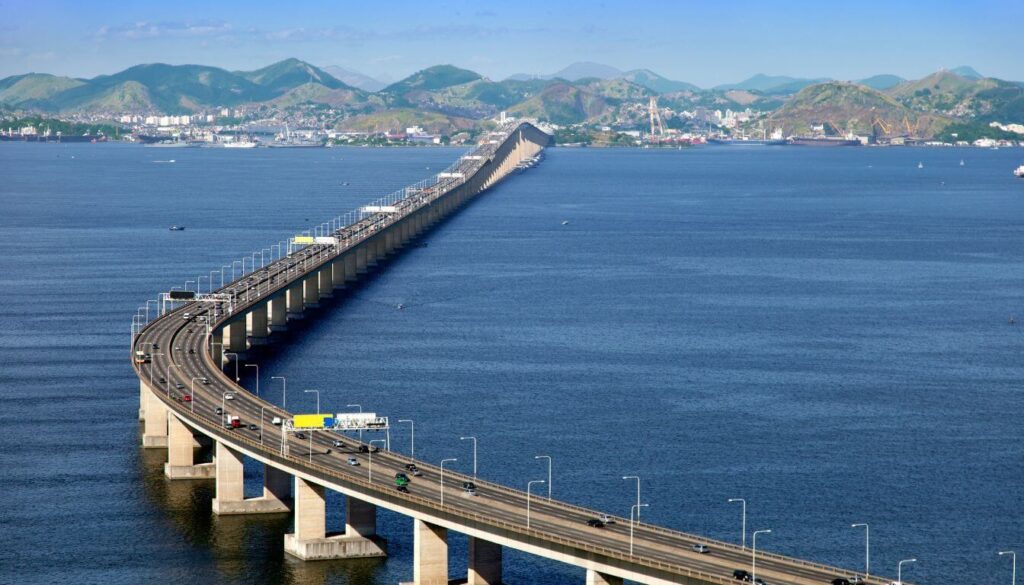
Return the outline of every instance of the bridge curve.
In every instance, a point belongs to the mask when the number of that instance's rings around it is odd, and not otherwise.
[[[168,311],[133,332],[132,351],[150,354],[150,361],[132,362],[140,381],[140,415],[143,447],[168,449],[165,473],[170,479],[215,479],[214,514],[294,513],[294,530],[283,539],[286,553],[308,560],[386,555],[386,541],[376,532],[376,507],[383,507],[414,519],[414,582],[420,585],[448,584],[447,530],[470,536],[468,582],[472,585],[501,583],[501,547],[509,547],[587,569],[588,583],[619,583],[623,579],[652,584],[675,583],[725,585],[734,583],[733,570],[752,570],[750,549],[621,518],[603,529],[586,525],[598,512],[472,478],[389,451],[362,453],[358,441],[339,434],[316,432],[303,441],[271,424],[272,418],[291,419],[291,413],[252,394],[224,372],[226,355],[240,361],[251,346],[275,342],[273,332],[286,328],[289,321],[314,315],[307,310],[352,282],[481,193],[535,158],[551,139],[531,124],[518,124],[489,135],[481,145],[427,185],[405,190],[403,195],[330,232],[335,244],[311,244],[219,288],[208,302],[191,302]],[[756,575],[771,584],[821,585],[854,572],[759,551]],[[346,528],[342,535],[328,534],[325,525],[325,488],[346,495]],[[244,456],[265,464],[263,497],[244,498],[242,464]],[[405,494],[395,490],[392,477],[414,462],[422,471]],[[196,446],[211,440],[215,450],[214,463],[195,463]],[[459,485],[472,479],[478,486],[478,497],[461,497]],[[225,428],[223,414],[240,416],[242,428]],[[706,544],[711,553],[693,552],[693,544]],[[870,585],[882,585],[887,581],[870,577]],[[360,465],[348,465],[352,456]]]

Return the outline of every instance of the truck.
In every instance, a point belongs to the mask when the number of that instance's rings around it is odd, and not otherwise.
[[[140,350],[136,350],[134,357],[135,364],[142,364],[151,362],[151,355]]]
[[[240,417],[236,415],[224,414],[224,422],[225,428],[235,429],[240,427],[241,425]]]

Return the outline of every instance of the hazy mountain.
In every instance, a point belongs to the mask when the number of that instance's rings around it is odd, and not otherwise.
[[[954,73],[962,77],[969,79],[975,79],[975,80],[984,78],[985,77],[978,72],[972,67],[968,66],[960,66],[950,70],[950,72]]]
[[[876,90],[886,90],[896,86],[906,81],[905,79],[899,76],[890,74],[880,74],[859,80],[859,83]]]
[[[324,71],[348,85],[369,92],[378,92],[390,83],[384,80],[371,77],[356,71],[337,66],[329,66],[323,68]]]
[[[624,72],[612,66],[591,62],[576,62],[552,74],[516,74],[507,78],[508,80],[523,81],[538,79],[562,79],[568,81],[575,81],[586,78],[612,79],[624,76]]]
[[[1016,83],[990,78],[972,78],[964,77],[950,70],[943,70],[916,81],[909,81],[889,90],[890,94],[911,109],[925,111],[938,111],[950,116],[974,118],[979,121],[994,121],[1024,123],[1024,87]]]
[[[719,90],[730,90],[734,89],[751,90],[767,93],[795,93],[808,86],[830,80],[826,78],[817,78],[813,79],[797,78],[786,76],[773,76],[762,74],[757,74],[739,83],[718,85],[714,89]]]
[[[435,90],[483,79],[478,73],[450,65],[438,65],[417,72],[383,89],[381,92],[399,96],[415,91],[426,91]]]
[[[509,112],[514,115],[532,117],[564,125],[572,124],[605,116],[613,110],[612,106],[606,99],[587,90],[565,82],[557,82],[548,86],[538,95],[530,98],[510,108]]]
[[[700,91],[700,88],[691,83],[672,80],[664,77],[648,69],[637,69],[624,73],[621,78],[636,84],[640,85],[660,94],[667,93],[672,93],[680,91]]]

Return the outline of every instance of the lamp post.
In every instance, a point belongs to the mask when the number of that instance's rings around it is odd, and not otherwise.
[[[410,438],[411,442],[411,451],[410,456],[414,463],[415,461],[415,432],[414,421],[409,419],[401,419],[397,422],[402,423],[406,423],[406,422],[410,424],[411,434]]]
[[[752,559],[751,582],[756,584],[756,539],[758,534],[769,534],[772,532],[769,528],[764,530],[760,530],[752,532]]]
[[[548,495],[547,497],[549,502],[551,501],[552,469],[552,457],[548,455],[537,455],[534,460],[543,459],[547,459],[548,476],[547,485],[548,491]]]
[[[373,443],[378,442],[384,443],[385,441],[382,439],[376,439],[369,442],[371,448],[367,451],[368,457],[368,481],[372,484],[372,457],[373,451],[372,447]]]
[[[280,379],[282,382],[282,409],[287,410],[286,405],[286,378],[283,376],[272,376],[271,378],[272,380],[276,379]]]
[[[449,458],[447,459],[443,459],[440,464],[440,500],[442,509],[444,506],[444,464],[447,462],[456,462],[459,460],[456,458]]]
[[[647,504],[642,504],[638,503],[631,507],[630,521],[630,547],[629,552],[630,556],[633,556],[634,544],[634,532],[635,524],[639,522],[640,508],[650,506]],[[634,522],[634,511],[637,519]]]
[[[155,368],[156,370],[155,364],[151,364],[150,369],[150,387],[154,386],[154,379],[153,381],[154,376]],[[161,352],[159,353],[155,353],[151,354],[151,358],[155,358],[157,356],[166,356]]]
[[[167,392],[167,396],[170,397],[171,380],[170,371],[171,367],[180,369],[178,365],[173,363],[173,352],[172,350],[171,359],[172,363],[169,363],[167,369],[167,382],[166,386]]]
[[[226,417],[226,396],[232,392],[226,391],[222,393],[222,401],[221,416],[222,424]]]
[[[530,528],[531,508],[531,491],[532,485],[537,484],[543,484],[547,482],[544,480],[534,480],[532,481],[528,481],[527,498],[526,526],[527,530]]]
[[[235,358],[234,360],[236,373],[235,380],[236,382],[240,382],[239,369],[239,363],[240,359],[238,354],[234,352],[223,352],[225,357],[233,355]],[[233,330],[234,325],[232,325]]]
[[[1016,556],[1014,551],[999,551],[998,556],[1011,555],[1012,559],[1012,574],[1011,585],[1016,585]]]
[[[852,528],[864,527],[865,531],[865,579],[869,578],[870,570],[870,529],[868,523],[856,523],[851,525]]]
[[[746,523],[746,500],[742,498],[731,498],[727,501],[730,503],[739,502],[742,504],[741,519],[741,549],[745,551]]]
[[[316,393],[316,408],[317,414],[320,414],[320,395],[319,390],[313,389],[304,390],[304,393]]]
[[[902,585],[902,568],[903,564],[908,563],[906,564],[912,563],[917,561],[917,558],[906,559],[898,561],[898,575],[897,584]]]
[[[473,446],[473,476],[474,480],[477,479],[477,438],[474,436],[464,436],[459,438],[462,440],[472,440]]]
[[[250,364],[246,363],[244,367],[252,367],[256,368],[256,379],[255,377],[256,385],[256,395],[258,398],[260,394],[259,389],[259,368],[258,364]]]
[[[193,377],[191,379],[191,386],[190,405],[190,409],[194,414],[194,407],[196,396],[194,388],[194,381],[199,378]]]
[[[636,488],[637,496],[636,498],[637,506],[639,506],[641,501],[640,486],[640,476],[623,476],[622,480],[627,480],[632,479],[636,480]],[[637,511],[637,520],[639,520],[639,508]]]
[[[260,406],[260,444],[263,444],[264,427],[265,413],[265,406]]]

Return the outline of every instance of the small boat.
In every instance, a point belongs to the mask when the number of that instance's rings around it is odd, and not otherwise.
[[[965,166],[965,161],[962,159],[961,158],[959,165],[960,166]]]
[[[168,229],[171,231],[183,231],[187,228],[185,226],[173,225]]]
[[[561,225],[566,226],[564,225],[569,225],[570,222],[567,220],[563,220],[561,223]]]
[[[923,162],[919,162],[917,166],[918,169],[923,169],[924,167]]]
[[[1024,178],[1024,164],[1023,164],[1017,168],[1013,171],[1014,176],[1018,177],[1019,178]]]

